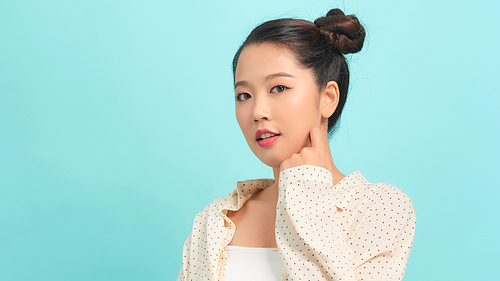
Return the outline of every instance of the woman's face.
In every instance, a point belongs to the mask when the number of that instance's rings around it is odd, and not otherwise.
[[[241,52],[235,72],[236,118],[248,144],[255,155],[265,164],[272,167],[279,167],[282,162],[300,151],[302,147],[309,145],[309,133],[312,127],[319,127],[321,122],[320,103],[320,97],[313,73],[311,69],[301,67],[291,51],[285,47],[277,47],[267,43],[247,45]],[[266,139],[270,135],[261,135],[267,131],[272,135],[277,135]]]

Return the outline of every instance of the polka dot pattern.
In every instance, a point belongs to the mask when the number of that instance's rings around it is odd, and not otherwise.
[[[276,211],[275,236],[285,269],[281,280],[402,280],[414,237],[416,219],[412,202],[402,191],[391,185],[383,183],[369,183],[359,171],[351,173],[333,187],[331,173],[326,169],[309,165],[303,165],[280,172],[279,195]],[[273,179],[258,179],[238,182],[235,190],[225,197],[217,198],[196,216],[191,234],[184,243],[183,264],[177,280],[225,280],[225,268],[227,261],[227,256],[224,250],[231,240],[236,227],[226,215],[228,210],[238,210],[256,192],[274,183]]]

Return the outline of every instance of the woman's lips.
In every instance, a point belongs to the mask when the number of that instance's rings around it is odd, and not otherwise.
[[[276,135],[271,137],[270,137],[266,139],[261,140],[257,140],[258,145],[261,147],[266,147],[272,145],[280,136],[281,135]]]
[[[264,129],[258,130],[256,131],[255,138],[256,139],[259,146],[262,147],[266,147],[272,145],[280,136],[281,135],[277,133],[270,130],[266,128],[262,128]],[[260,139],[263,134],[267,134],[265,133],[269,134],[274,135],[274,136],[264,139]]]
[[[279,134],[268,129],[264,128],[265,129],[257,130],[255,135],[255,139],[259,139],[260,138],[262,134],[268,133],[274,135],[275,135]]]

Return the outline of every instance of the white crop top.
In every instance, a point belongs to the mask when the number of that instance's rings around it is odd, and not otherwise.
[[[257,248],[251,247],[231,246],[227,245],[225,248],[228,258],[226,276],[226,281],[280,281],[284,268],[283,263],[277,248]]]

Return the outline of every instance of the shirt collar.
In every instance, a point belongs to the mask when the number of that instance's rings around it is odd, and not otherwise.
[[[237,199],[233,203],[233,207],[239,210],[243,205],[252,195],[258,191],[266,188],[272,185],[275,181],[272,179],[262,178],[264,179],[256,179],[241,181],[237,181],[237,188],[230,193],[230,197]]]

